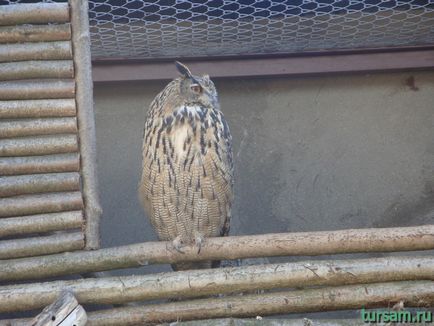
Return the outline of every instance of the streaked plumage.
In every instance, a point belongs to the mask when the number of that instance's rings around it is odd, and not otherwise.
[[[193,76],[185,65],[177,63],[177,67],[182,76],[172,81],[155,98],[151,104],[147,117],[144,130],[142,175],[139,189],[140,197],[147,215],[150,219],[160,240],[172,241],[177,249],[183,244],[195,244],[200,247],[204,237],[224,236],[228,234],[233,196],[233,170],[231,140],[229,128],[219,107],[215,86],[208,76]],[[202,263],[184,263],[173,266],[175,270],[211,267],[211,261]]]

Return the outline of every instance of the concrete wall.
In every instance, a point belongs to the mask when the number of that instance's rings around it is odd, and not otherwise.
[[[434,211],[434,72],[421,72],[308,78],[226,80],[216,80],[223,111],[228,121],[233,135],[236,177],[236,194],[231,235],[276,232],[327,230],[355,228],[403,226],[433,223]],[[104,211],[101,229],[103,247],[114,246],[152,240],[156,237],[138,202],[136,191],[140,175],[142,131],[146,111],[152,99],[164,86],[163,82],[136,83],[100,84],[95,86],[95,94],[99,175],[102,203]],[[168,266],[148,266],[133,271],[141,273],[169,270]],[[132,271],[118,271],[125,274]]]

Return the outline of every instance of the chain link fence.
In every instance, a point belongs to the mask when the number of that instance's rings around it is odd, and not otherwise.
[[[169,59],[169,58],[300,53],[315,51],[420,45],[434,45],[434,0],[300,0],[280,1],[258,0],[200,0],[196,1],[164,0],[141,1],[137,0],[108,0],[106,1],[89,1],[93,59],[135,58],[140,59]],[[39,2],[22,0],[0,0],[0,4]]]

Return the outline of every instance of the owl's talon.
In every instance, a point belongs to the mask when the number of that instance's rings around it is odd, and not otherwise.
[[[180,236],[179,236],[177,237],[172,241],[172,245],[174,249],[180,253],[184,254],[185,252],[180,249],[183,247],[183,243]]]
[[[197,254],[200,254],[203,243],[204,245],[205,240],[203,236],[199,234],[196,234],[195,237],[195,244],[198,248]]]

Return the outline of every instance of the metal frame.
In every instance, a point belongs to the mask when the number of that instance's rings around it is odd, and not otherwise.
[[[300,76],[343,73],[359,73],[389,71],[418,70],[434,70],[434,46],[432,47],[414,47],[394,49],[356,51],[343,51],[332,53],[327,52],[296,55],[265,57],[200,58],[184,58],[191,68],[196,71],[209,73],[213,78],[252,77],[277,77]],[[93,82],[139,81],[144,80],[167,80],[173,78],[173,61],[165,61],[116,60],[112,61],[96,60],[93,64]]]

